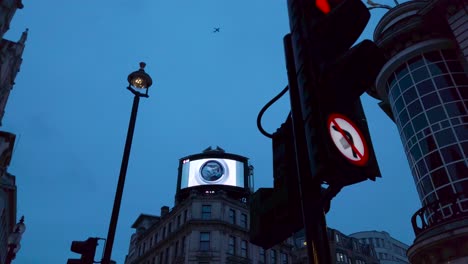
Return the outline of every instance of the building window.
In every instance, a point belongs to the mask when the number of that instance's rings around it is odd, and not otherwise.
[[[243,228],[247,228],[247,215],[244,213],[242,213],[241,216],[240,223]]]
[[[186,237],[184,236],[182,237],[181,250],[181,254],[184,255],[185,255],[185,250],[186,244],[185,246],[186,242]]]
[[[260,247],[259,250],[259,262],[257,263],[261,264],[265,264],[266,262],[266,260],[265,249]]]
[[[202,205],[202,219],[211,219],[211,205]]]
[[[242,240],[241,243],[241,256],[245,258],[247,258],[248,254],[247,245],[248,247],[247,242],[246,240]]]
[[[200,250],[203,251],[208,251],[210,248],[210,233],[208,232],[201,232],[200,235]]]
[[[228,251],[227,253],[231,255],[235,255],[235,246],[236,238],[233,236],[229,236],[228,243]]]
[[[153,244],[153,237],[150,237],[149,247],[151,248]]]
[[[166,235],[166,227],[163,228],[162,239],[164,239]]]
[[[236,223],[236,211],[233,209],[229,209],[229,223],[234,224]]]
[[[158,240],[158,233],[155,233],[154,238],[153,240],[155,245],[157,244]]]
[[[172,231],[172,223],[173,222],[169,223],[168,228],[168,233],[169,235]]]
[[[188,220],[187,217],[188,216],[187,209],[185,209],[184,212],[184,223]]]
[[[181,224],[181,215],[178,215],[177,220],[177,228],[179,228]]]
[[[344,254],[340,252],[337,252],[336,255],[336,259],[337,257],[336,262],[339,263],[348,263],[348,257]]]
[[[275,264],[277,263],[276,250],[273,250],[273,248],[270,252],[270,260],[271,264]]]
[[[165,263],[167,264],[169,261],[170,256],[169,252],[170,254],[169,250],[170,252],[170,247],[166,248],[166,254]]]
[[[174,251],[174,256],[178,256],[179,241],[176,241]]]
[[[280,253],[281,259],[281,264],[286,264],[290,263],[288,261],[288,255],[286,253],[282,252]]]

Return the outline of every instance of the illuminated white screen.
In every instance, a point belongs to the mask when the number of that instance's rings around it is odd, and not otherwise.
[[[190,161],[188,160],[183,161],[182,167],[181,182],[180,189],[185,188],[203,185],[214,185],[212,184],[235,186],[244,188],[244,163],[236,160],[212,158],[205,158]]]

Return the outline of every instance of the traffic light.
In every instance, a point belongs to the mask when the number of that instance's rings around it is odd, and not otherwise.
[[[72,241],[71,247],[71,251],[82,255],[80,259],[68,259],[67,264],[93,264],[96,251],[96,248],[98,244],[97,242],[99,238],[93,238],[89,237],[86,241]]]
[[[297,86],[291,85],[290,89],[297,89],[299,100],[297,104],[291,104],[292,111],[301,111],[301,119],[294,122],[302,122],[308,150],[310,168],[314,179],[339,188],[369,179],[373,180],[380,175],[365,117],[359,97],[364,92],[372,86],[378,73],[385,62],[385,57],[376,44],[367,39],[350,49],[351,45],[358,39],[368,22],[370,15],[366,6],[359,0],[330,1],[322,0],[288,0],[291,34],[285,38],[285,43],[289,80],[293,78],[297,81]],[[292,67],[294,72],[290,73]]]
[[[251,200],[250,209],[250,241],[255,244],[265,248],[269,248],[280,243],[303,227],[303,222],[297,170],[296,155],[292,126],[291,117],[289,116],[286,121],[272,136],[273,160],[273,168],[274,188],[261,188],[254,193]]]

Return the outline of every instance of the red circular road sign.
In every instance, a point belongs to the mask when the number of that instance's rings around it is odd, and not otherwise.
[[[327,127],[331,138],[336,147],[340,152],[347,160],[353,164],[360,166],[364,166],[367,162],[369,158],[369,150],[367,144],[363,135],[356,125],[348,118],[342,114],[334,113],[329,116],[327,123]]]

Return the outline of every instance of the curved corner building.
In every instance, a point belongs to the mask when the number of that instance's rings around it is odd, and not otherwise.
[[[468,68],[467,64],[468,50],[468,5],[464,1],[446,0],[419,1],[404,2],[390,10],[379,22],[374,33],[374,40],[384,51],[389,60],[382,69],[376,81],[375,89],[367,92],[372,96],[381,100],[380,106],[393,120],[397,125],[422,206],[411,219],[416,236],[414,243],[408,250],[407,254],[411,263],[468,263],[468,108]]]

